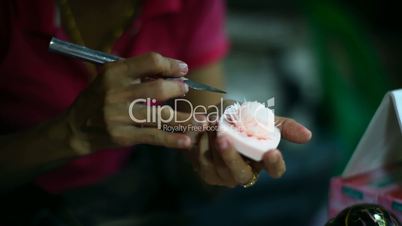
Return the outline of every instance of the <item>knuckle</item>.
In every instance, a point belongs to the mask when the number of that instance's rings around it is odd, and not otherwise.
[[[156,99],[165,99],[169,97],[169,91],[166,86],[166,82],[162,79],[159,79],[155,81],[155,87],[157,88]]]
[[[161,54],[154,52],[150,52],[148,55],[148,56],[150,63],[150,64],[159,69],[162,68],[163,56]]]
[[[157,79],[152,83],[154,83],[153,85],[154,87],[158,92],[159,93],[164,89],[165,83],[163,79]]]

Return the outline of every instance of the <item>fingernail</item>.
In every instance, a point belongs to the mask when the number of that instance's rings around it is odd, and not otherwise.
[[[221,151],[222,150],[226,150],[228,147],[228,141],[225,139],[220,139],[219,146]]]
[[[189,86],[185,83],[183,81],[184,92],[187,93],[188,93],[189,89]]]
[[[312,137],[312,132],[308,129],[306,127],[307,137],[309,141]]]
[[[179,148],[186,148],[191,146],[191,140],[187,137],[183,138],[181,138],[178,140],[178,144]]]
[[[185,62],[181,61],[178,60],[177,63],[178,61],[178,65],[180,69],[180,74],[183,75],[187,74],[188,72],[188,66]]]

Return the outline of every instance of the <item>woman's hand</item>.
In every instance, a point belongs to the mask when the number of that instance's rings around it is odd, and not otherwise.
[[[81,93],[73,105],[60,116],[39,124],[34,127],[22,132],[0,136],[0,192],[6,191],[29,181],[41,174],[84,154],[88,154],[102,148],[128,146],[141,143],[159,145],[168,147],[189,149],[192,144],[191,138],[185,134],[165,132],[157,128],[158,119],[168,119],[171,115],[176,116],[178,120],[189,119],[188,114],[177,112],[167,107],[151,115],[154,120],[146,122],[134,122],[129,115],[129,105],[134,99],[147,98],[163,101],[172,98],[182,96],[188,91],[188,87],[180,81],[158,79],[138,84],[139,79],[149,76],[168,77],[180,77],[186,75],[188,71],[187,65],[183,62],[167,58],[155,53],[151,53],[125,60],[108,64],[103,67],[102,71],[86,90]],[[146,119],[148,111],[145,104],[134,104],[131,113],[136,119]],[[178,125],[172,119],[167,125]],[[187,120],[186,123],[194,124],[193,120]]]
[[[165,132],[157,128],[157,123],[160,118],[164,119],[169,118],[172,112],[180,119],[187,119],[189,115],[185,113],[177,112],[166,106],[156,115],[156,119],[144,122],[133,121],[129,114],[129,106],[132,101],[142,98],[148,98],[163,101],[176,97],[184,96],[188,91],[188,86],[181,81],[158,79],[138,84],[139,79],[149,76],[168,77],[181,77],[187,74],[188,68],[184,62],[164,57],[156,53],[151,53],[140,56],[108,64],[102,68],[102,72],[89,87],[79,97],[66,116],[70,126],[72,136],[70,144],[78,154],[87,154],[101,148],[124,146],[129,146],[142,143],[182,149],[190,147],[192,143],[190,137],[184,134]],[[131,113],[136,118],[144,121],[150,116],[146,104],[134,104]],[[167,123],[175,126],[175,119]]]
[[[205,182],[211,185],[217,185],[230,187],[234,187],[240,185],[246,185],[255,180],[255,176],[264,168],[272,178],[279,178],[286,172],[286,167],[281,152],[276,149],[268,152],[264,154],[262,161],[258,162],[245,158],[234,149],[230,142],[225,136],[217,136],[216,131],[203,134],[199,141],[199,144],[193,149],[192,156],[192,162],[200,176]],[[310,131],[302,125],[292,119],[281,117],[276,117],[275,123],[279,128],[281,132],[282,138],[295,143],[303,144],[310,140],[312,135]],[[233,102],[228,101],[224,102],[225,107]]]

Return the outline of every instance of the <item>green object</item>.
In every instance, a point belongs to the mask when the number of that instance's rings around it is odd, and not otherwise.
[[[390,86],[384,69],[380,62],[378,54],[370,41],[371,41],[364,28],[355,17],[351,15],[343,8],[331,1],[320,1],[312,0],[305,2],[306,10],[312,30],[313,36],[313,45],[319,65],[319,71],[324,91],[324,101],[323,105],[326,117],[325,121],[329,121],[332,129],[344,144],[344,148],[341,161],[338,165],[336,171],[337,174],[341,172],[346,164],[374,113],[380,103],[382,98]]]
[[[394,210],[398,210],[396,211],[402,212],[402,203],[401,203],[394,201],[392,203],[392,209]]]
[[[357,200],[362,200],[364,196],[365,195],[361,192],[355,189],[345,186],[343,186],[342,189],[342,193],[347,196]]]

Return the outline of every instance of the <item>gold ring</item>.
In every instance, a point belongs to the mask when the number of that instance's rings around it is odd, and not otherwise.
[[[257,182],[259,176],[260,175],[254,172],[253,173],[251,180],[247,183],[242,185],[244,189],[245,188],[248,188],[252,186]]]

